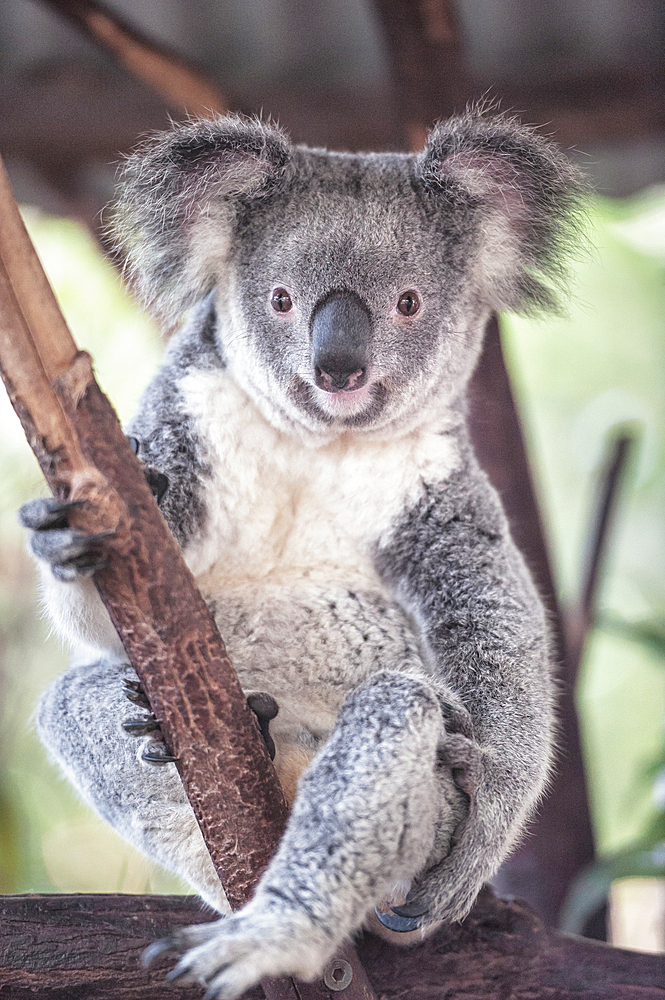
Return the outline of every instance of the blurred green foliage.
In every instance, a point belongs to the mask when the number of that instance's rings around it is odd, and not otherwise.
[[[636,641],[635,629],[665,621],[665,292],[665,191],[656,190],[622,203],[598,199],[591,207],[591,249],[577,263],[574,296],[565,319],[536,322],[510,316],[503,319],[505,342],[539,488],[559,591],[564,604],[573,605],[578,597],[595,489],[613,427],[631,424],[638,436],[637,455],[626,473],[599,596],[599,621],[621,621],[624,629],[597,627],[590,637],[577,690],[597,845],[600,855],[612,854],[639,840],[661,811],[648,766],[664,753],[665,690],[661,650],[652,642]]]
[[[596,476],[602,463],[607,434],[616,423],[637,422],[642,430],[639,455],[625,485],[601,596],[603,613],[625,624],[658,621],[665,605],[663,512],[665,496],[665,193],[654,193],[645,199],[625,203],[595,202],[591,209],[594,251],[586,252],[577,266],[577,288],[567,319],[538,321],[504,317],[502,325],[507,354],[521,408],[551,542],[554,566],[564,601],[576,599]],[[66,664],[66,655],[39,614],[34,575],[14,512],[23,501],[45,491],[41,475],[3,392],[0,396],[0,825],[0,891],[178,891],[181,886],[142,859],[84,807],[46,759],[29,721],[39,693]],[[639,838],[660,815],[653,796],[653,764],[662,757],[665,698],[659,649],[610,627],[596,630],[590,642],[578,692],[598,843],[603,853],[621,850]],[[26,220],[78,344],[92,352],[100,382],[125,420],[130,416],[162,350],[156,331],[122,288],[117,274],[79,225],[27,210]]]

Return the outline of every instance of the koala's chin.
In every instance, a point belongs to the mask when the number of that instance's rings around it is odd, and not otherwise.
[[[326,392],[314,386],[307,386],[305,391],[299,395],[298,402],[305,413],[324,425],[328,430],[373,430],[384,423],[389,397],[387,387],[380,382],[366,384],[358,390],[352,391]]]

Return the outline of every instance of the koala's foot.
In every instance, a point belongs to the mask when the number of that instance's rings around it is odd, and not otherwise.
[[[143,749],[141,757],[144,762],[160,766],[165,764],[177,762],[178,758],[172,754],[166,746],[159,724],[154,714],[148,710],[148,714],[143,717],[125,720],[122,724],[122,729],[129,735],[138,737],[153,733],[159,738],[159,742],[151,744]],[[132,703],[149,710],[150,704],[140,682],[127,678],[123,678],[123,689],[126,696]]]
[[[30,545],[34,555],[48,565],[54,577],[60,581],[71,582],[86,576],[107,564],[105,545],[113,536],[112,532],[90,534],[71,528],[69,524],[69,516],[82,505],[78,502],[62,503],[53,498],[43,498],[30,501],[21,507],[18,515],[20,523],[31,531]]]
[[[327,936],[300,913],[274,912],[267,899],[255,899],[237,913],[213,923],[183,928],[150,946],[144,954],[143,962],[147,965],[164,952],[173,952],[183,957],[165,979],[182,984],[197,982],[208,988],[204,1000],[233,1000],[267,976],[293,975],[307,981],[320,974],[334,952],[334,945]]]
[[[128,714],[127,691],[139,698],[142,709],[148,704],[136,675],[129,665],[111,660],[72,668],[56,679],[42,697],[36,715],[37,728],[42,741],[89,805],[133,845],[163,866],[187,880],[208,904],[219,911],[228,910],[228,904],[176,768],[171,761],[159,760],[167,766],[155,767],[144,756],[145,751],[155,746],[149,736],[138,740],[123,728],[122,721]]]
[[[153,733],[161,740],[145,748],[142,752],[142,761],[157,765],[176,762],[178,758],[171,754],[165,745],[157,719],[150,710],[150,704],[140,682],[127,678],[123,678],[123,689],[126,697],[134,704],[149,711],[144,717],[124,720],[122,727],[127,734],[138,737]],[[279,710],[277,703],[269,694],[261,692],[249,695],[247,699],[248,706],[256,715],[265,744],[271,759],[275,758],[275,745],[269,731],[270,721],[275,718]]]

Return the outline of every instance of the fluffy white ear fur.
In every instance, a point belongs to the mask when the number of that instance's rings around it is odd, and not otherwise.
[[[557,310],[559,297],[568,276],[566,264],[571,246],[578,242],[583,228],[581,203],[587,189],[580,173],[554,144],[512,119],[502,115],[487,117],[478,110],[436,125],[417,164],[417,169],[424,185],[432,194],[443,198],[447,208],[478,216],[481,237],[477,265],[477,278],[491,308],[525,312],[537,309]]]
[[[118,201],[110,219],[110,233],[119,254],[124,257],[127,275],[146,305],[172,325],[186,308],[203,297],[216,283],[227,257],[235,212],[240,200],[260,196],[283,176],[293,149],[286,135],[274,124],[237,116],[216,117],[192,121],[175,131],[152,137],[129,158],[121,172]]]

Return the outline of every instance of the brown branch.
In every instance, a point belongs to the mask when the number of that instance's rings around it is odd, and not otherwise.
[[[192,116],[206,116],[213,112],[224,114],[228,109],[226,102],[217,88],[200,72],[187,63],[183,58],[151,39],[97,0],[43,0],[43,2],[72,22],[131,73],[163,97],[169,105]]]
[[[624,429],[618,433],[608,446],[608,452],[598,491],[598,501],[589,535],[588,556],[583,579],[581,599],[581,610],[589,629],[595,617],[598,593],[607,547],[611,533],[622,481],[635,440],[635,436]]]
[[[175,542],[157,507],[144,476],[112,408],[95,381],[89,356],[76,348],[22,222],[0,160],[0,368],[11,399],[50,486],[61,500],[81,502],[72,526],[91,532],[111,531],[108,565],[94,574],[94,581],[169,743],[179,760],[177,768],[232,908],[246,902],[274,852],[286,822],[287,810],[282,790],[217,629]],[[327,1000],[329,993],[321,982],[295,987],[291,979],[265,981],[265,993],[276,1000]],[[346,991],[349,1000],[373,1000],[372,989],[353,949],[347,946],[339,954],[353,966],[353,981]]]
[[[605,463],[596,492],[596,501],[588,531],[586,562],[583,571],[579,598],[577,604],[568,609],[565,616],[566,635],[568,652],[567,659],[568,675],[571,683],[575,681],[586,650],[588,637],[596,621],[598,594],[602,579],[607,547],[612,533],[614,518],[624,475],[635,441],[635,434],[623,428],[608,445]]]
[[[499,900],[486,889],[464,923],[443,927],[416,948],[398,949],[368,934],[358,940],[358,951],[382,1000],[441,1000],[445,997],[469,1000],[581,1000],[665,1000],[665,957],[613,948],[549,930],[523,903]],[[206,920],[195,900],[179,897],[147,896],[36,896],[0,897],[0,996],[5,1000],[131,1000],[167,1000],[163,983],[165,962],[145,971],[137,963],[143,947],[178,925]],[[168,1000],[200,1000],[201,988],[172,985],[168,990]],[[299,1000],[312,987],[298,983],[297,992],[283,993],[284,1000]],[[259,988],[244,994],[250,1000],[263,1000]],[[349,989],[336,994],[338,1000],[348,1000]]]
[[[51,488],[61,500],[83,501],[75,525],[87,531],[114,531],[108,566],[94,575],[96,584],[171,746],[180,760],[179,769],[208,846],[233,906],[244,902],[270,858],[283,829],[287,806],[219,634],[156,504],[110,404],[94,380],[90,357],[76,349],[30,242],[3,173],[0,184],[0,365],[13,403]]]

